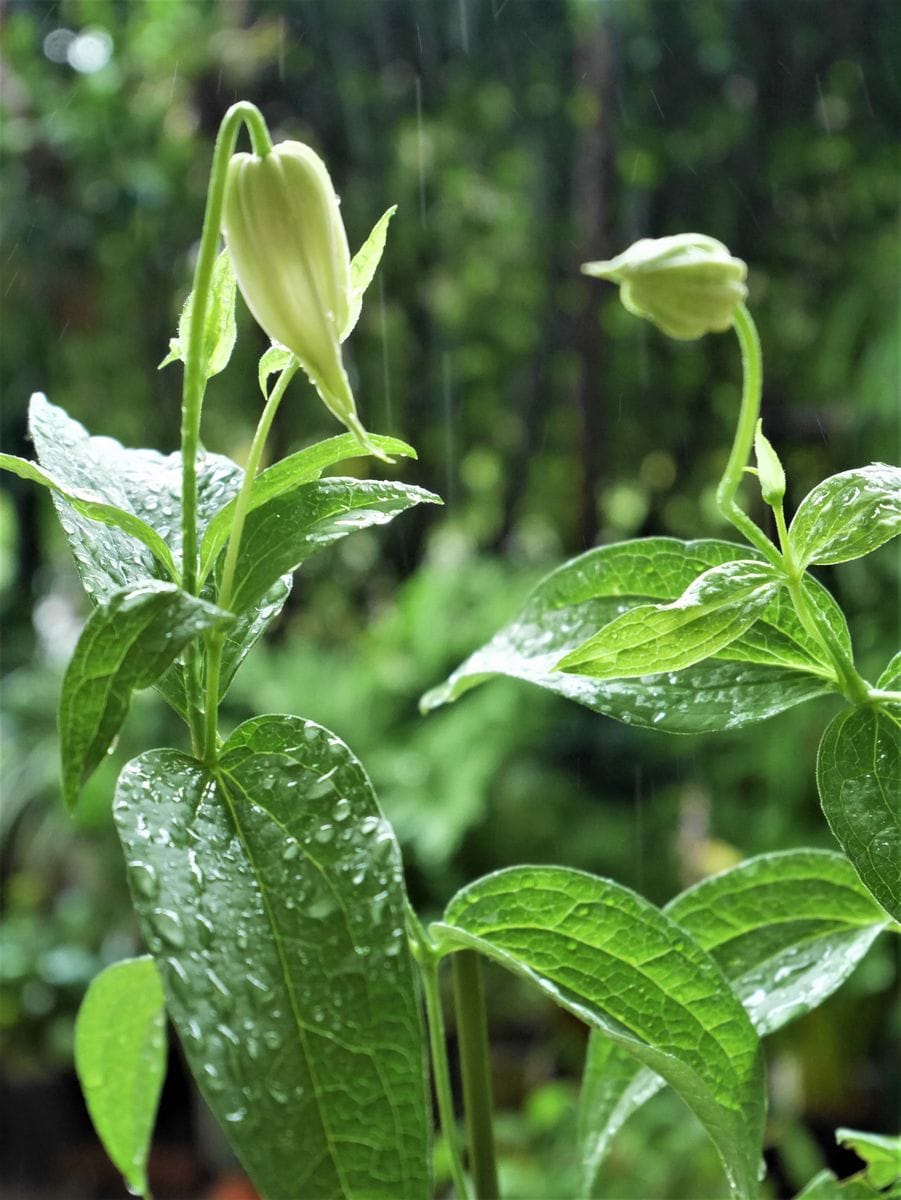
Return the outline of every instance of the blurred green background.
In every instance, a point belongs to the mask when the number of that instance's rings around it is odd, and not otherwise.
[[[366,426],[411,440],[421,455],[402,475],[442,493],[446,508],[405,514],[391,528],[358,534],[310,562],[268,644],[257,649],[230,694],[227,721],[266,711],[293,711],[329,724],[360,754],[401,837],[415,904],[428,913],[476,874],[513,862],[555,861],[605,874],[661,902],[704,874],[762,850],[831,844],[812,782],[816,741],[834,706],[817,703],[740,734],[678,739],[630,729],[519,685],[496,683],[423,720],[415,701],[513,613],[542,572],[593,544],[641,534],[722,535],[712,495],[725,459],[739,393],[738,348],[729,336],[678,345],[624,312],[613,290],[579,276],[581,261],[614,255],[638,237],[697,230],[716,236],[750,264],[750,300],[765,346],[764,422],[789,471],[791,503],[829,472],[898,455],[900,19],[894,0],[7,0],[2,6],[2,434],[5,451],[24,454],[27,396],[38,388],[97,433],[168,451],[178,446],[180,367],[157,372],[189,286],[215,132],[226,106],[242,97],[260,105],[275,136],[310,141],[329,163],[354,250],[387,205],[398,203],[385,257],[346,352]],[[182,735],[153,694],[139,696],[115,754],[90,783],[74,822],[63,813],[57,789],[55,706],[61,672],[87,610],[50,503],[23,482],[6,477],[0,497],[0,581],[4,638],[0,1100],[9,1136],[0,1177],[22,1197],[116,1195],[117,1182],[91,1137],[69,1072],[73,1013],[92,974],[137,945],[109,809],[116,769],[127,756]],[[898,1113],[896,974],[888,945],[879,942],[852,980],[820,1010],[771,1041],[771,1195],[791,1195],[823,1162],[836,1124],[889,1130]],[[583,1040],[581,1030],[519,984],[491,975],[500,1130],[508,1195],[572,1196],[572,1118]],[[608,1171],[607,1197],[715,1197],[724,1192],[714,1155],[679,1103],[664,1095],[622,1133]],[[159,1196],[210,1194],[222,1150],[173,1062],[151,1173]],[[890,549],[822,575],[847,609],[863,675],[875,676],[897,646],[897,556]],[[260,407],[255,368],[265,338],[242,310],[236,356],[208,390],[203,434],[210,449],[243,459]],[[338,430],[309,388],[298,381],[279,415],[271,449],[275,457]]]

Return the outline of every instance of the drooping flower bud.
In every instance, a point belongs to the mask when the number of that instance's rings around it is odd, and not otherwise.
[[[352,289],[349,248],[337,197],[325,164],[311,148],[296,141],[278,143],[264,156],[239,152],[229,160],[221,223],[239,287],[252,314],[271,339],[292,351],[310,377],[327,407],[370,450],[380,454],[369,442],[357,416],[355,402],[342,361],[341,342],[351,317]]]
[[[731,256],[726,246],[714,239],[700,234],[687,233],[658,239],[641,239],[613,260],[582,264],[582,272],[620,284],[620,297],[625,307],[635,315],[649,319],[670,337],[683,340],[697,339],[709,332],[723,332],[731,326],[736,309],[746,298],[746,263]]]
[[[762,421],[758,420],[756,426],[754,444],[758,475],[762,497],[767,504],[774,507],[782,503],[786,489],[786,480],[784,470],[777,453],[762,431]]]

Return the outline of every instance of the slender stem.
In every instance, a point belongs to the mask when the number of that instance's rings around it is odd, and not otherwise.
[[[419,952],[416,956],[422,975],[431,1054],[433,1078],[441,1128],[448,1147],[451,1173],[458,1200],[470,1200],[470,1192],[460,1154],[447,1057],[445,1029],[438,978],[439,963],[432,951],[423,946],[420,940]]]
[[[789,593],[798,617],[804,627],[821,645],[835,668],[837,681],[845,697],[853,704],[866,703],[872,698],[869,686],[857,671],[852,660],[826,621],[819,615],[809,599],[804,586],[803,574],[792,574],[787,581]]]
[[[498,1200],[500,1195],[493,1132],[493,1103],[482,969],[478,954],[471,950],[461,950],[452,955],[455,1008],[471,1171],[478,1200]]]
[[[240,489],[236,500],[217,598],[217,605],[226,610],[230,609],[235,572],[254,481],[259,469],[266,441],[275,415],[289,383],[299,368],[297,360],[293,358],[281,372],[269,396],[257,426],[248,456]],[[216,756],[219,686],[224,634],[216,632],[210,635],[208,643],[203,752],[206,761],[212,761]]]
[[[777,550],[763,532],[740,507],[735,498],[752,450],[756,424],[759,416],[762,386],[762,357],[759,338],[754,321],[743,303],[736,311],[734,325],[741,349],[743,373],[742,399],[736,431],[728,462],[716,492],[717,506],[721,514],[776,566],[782,564]]]

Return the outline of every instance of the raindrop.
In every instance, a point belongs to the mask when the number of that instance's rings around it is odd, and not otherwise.
[[[155,869],[151,865],[140,862],[133,862],[131,866],[131,882],[135,892],[148,899],[156,898],[159,888],[159,883]]]
[[[177,949],[182,948],[185,944],[185,934],[178,914],[170,910],[158,909],[151,912],[150,921],[155,931],[160,938]]]

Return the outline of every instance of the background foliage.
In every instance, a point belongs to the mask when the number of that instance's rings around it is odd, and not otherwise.
[[[398,203],[383,265],[348,351],[366,425],[413,441],[422,458],[402,476],[443,493],[447,508],[410,513],[390,529],[361,533],[310,563],[269,646],[259,648],[229,698],[234,722],[254,712],[296,711],[334,728],[364,760],[403,843],[414,896],[427,912],[477,873],[516,862],[557,862],[607,875],[660,903],[703,874],[759,851],[830,842],[816,803],[812,758],[830,701],[738,734],[676,739],[629,729],[518,685],[498,683],[423,721],[415,699],[515,612],[531,583],[566,554],[633,534],[722,535],[712,502],[738,398],[737,350],[729,337],[678,346],[621,310],[615,292],[578,276],[581,261],[613,255],[637,237],[697,229],[717,237],[750,263],[750,299],[765,348],[764,422],[788,469],[793,503],[822,475],[896,454],[898,381],[897,78],[901,26],[890,0],[795,0],[376,0],[61,0],[8,0],[4,9],[2,431],[5,450],[24,454],[24,406],[38,388],[97,433],[167,451],[177,447],[180,368],[157,372],[189,285],[215,129],[228,103],[244,97],[262,106],[274,135],[309,140],[326,158],[341,196],[353,250],[388,204]],[[109,815],[113,763],[91,780],[72,824],[59,804],[54,713],[59,676],[86,611],[48,502],[14,478],[1,494],[0,560],[4,628],[3,975],[0,1021],[11,1113],[54,1065],[70,1061],[74,1006],[97,969],[133,949],[135,934]],[[773,1133],[783,1141],[775,1171],[788,1193],[816,1170],[835,1124],[883,1128],[900,1081],[877,1051],[898,1028],[890,1003],[894,965],[879,944],[840,995],[770,1043]],[[523,1195],[563,1185],[581,1034],[566,1019],[506,982],[494,1016],[506,1178]],[[718,1173],[705,1145],[686,1156],[681,1109],[662,1096],[623,1135],[611,1163],[610,1195],[715,1195]],[[863,674],[872,676],[893,651],[897,555],[891,550],[820,575],[847,608]],[[264,340],[245,312],[234,363],[210,385],[203,434],[211,449],[242,459],[259,410],[254,364]],[[297,382],[275,425],[278,454],[337,431],[308,388]],[[115,758],[176,736],[160,703],[139,696]],[[674,1136],[680,1165],[642,1150]]]

